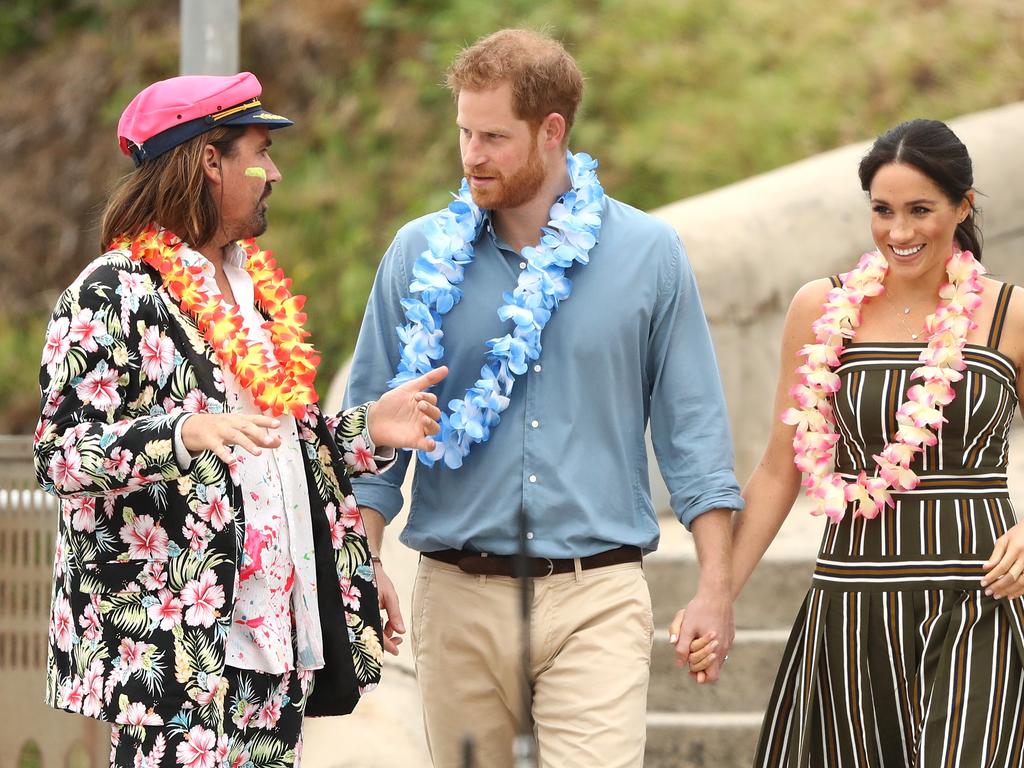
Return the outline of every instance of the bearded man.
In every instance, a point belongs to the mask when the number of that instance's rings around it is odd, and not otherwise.
[[[314,383],[318,356],[306,339],[302,303],[269,255],[252,240],[267,228],[268,197],[281,175],[270,156],[271,130],[292,124],[260,105],[261,85],[251,73],[227,77],[181,76],[147,86],[126,108],[117,127],[120,147],[137,165],[115,191],[102,218],[103,255],[89,265],[59,298],[48,329],[41,374],[42,411],[35,437],[35,461],[41,487],[62,498],[56,545],[46,700],[51,706],[112,722],[111,766],[297,766],[304,714],[344,714],[379,680],[382,657],[380,617],[369,549],[348,476],[380,472],[393,461],[394,447],[433,449],[439,414],[434,396],[420,391],[445,375],[441,369],[330,419],[319,411]]]
[[[512,766],[512,741],[523,720],[523,686],[528,686],[542,766],[639,766],[644,758],[646,697],[653,629],[650,597],[641,566],[642,555],[657,548],[660,527],[650,496],[644,434],[650,416],[655,448],[675,513],[695,537],[702,568],[699,592],[686,609],[677,645],[684,660],[693,637],[717,635],[721,660],[733,637],[729,579],[730,511],[741,507],[720,380],[696,284],[678,237],[669,226],[604,194],[590,156],[567,153],[569,134],[582,95],[583,79],[575,62],[556,40],[523,30],[502,30],[459,53],[446,80],[455,97],[465,182],[448,209],[403,226],[382,260],[357,344],[346,402],[423,375],[443,359],[453,373],[437,393],[449,406],[435,450],[419,454],[409,517],[400,539],[422,553],[412,601],[412,638],[429,745],[435,766],[460,766],[463,736],[473,737],[479,766]],[[401,484],[408,458],[387,475],[354,480],[374,553],[384,527],[402,508]],[[533,623],[527,675],[520,675],[518,595],[513,566],[520,510],[528,520]],[[388,618],[384,642],[393,643],[405,627],[390,580],[377,570]],[[707,671],[715,680],[720,660]]]

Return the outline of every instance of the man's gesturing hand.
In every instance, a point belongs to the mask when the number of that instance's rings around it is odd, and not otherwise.
[[[429,451],[436,446],[430,436],[438,433],[440,429],[438,422],[441,413],[437,405],[437,395],[422,391],[444,379],[448,372],[447,367],[442,366],[385,393],[370,406],[367,416],[367,426],[372,442],[379,447],[406,448]]]
[[[181,438],[185,448],[193,455],[207,450],[211,451],[224,462],[230,463],[232,459],[231,446],[239,446],[254,455],[259,455],[262,448],[272,449],[280,446],[280,438],[269,434],[267,429],[279,427],[279,420],[268,416],[233,413],[212,414],[201,413],[190,416],[181,428]]]

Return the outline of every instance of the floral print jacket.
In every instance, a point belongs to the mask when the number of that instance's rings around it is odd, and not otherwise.
[[[172,442],[177,421],[187,412],[223,412],[224,386],[216,358],[194,324],[162,287],[160,274],[117,250],[97,258],[59,298],[48,328],[40,378],[43,405],[34,440],[37,475],[42,488],[60,498],[50,625],[46,702],[52,706],[112,722],[132,724],[140,711],[165,722],[184,708],[218,707],[223,718],[225,646],[244,544],[244,501],[237,483],[237,461],[227,465],[208,452],[200,454],[185,472],[175,459]],[[306,712],[312,716],[351,712],[361,693],[378,683],[383,655],[377,593],[366,537],[347,476],[366,467],[361,438],[365,425],[365,405],[329,419],[313,404],[298,422],[313,521],[319,608],[327,665],[316,673]],[[229,499],[228,515],[211,519],[212,499]],[[198,523],[207,535],[193,536]]]

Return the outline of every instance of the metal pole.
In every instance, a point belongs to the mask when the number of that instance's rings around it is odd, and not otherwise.
[[[184,75],[230,75],[239,71],[239,0],[181,0],[181,49],[180,72]]]
[[[520,587],[520,659],[522,692],[521,709],[521,723],[513,743],[513,768],[537,768],[537,746],[534,736],[534,722],[532,716],[532,662],[531,639],[533,588],[533,583],[530,572],[530,559],[528,539],[529,519],[525,505],[520,505],[518,513],[518,546],[515,561],[515,569]]]

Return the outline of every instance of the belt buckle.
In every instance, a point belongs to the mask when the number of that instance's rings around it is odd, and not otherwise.
[[[547,557],[543,557],[538,559],[546,561],[548,570],[547,573],[543,574],[540,578],[544,578],[548,577],[552,575],[554,571],[554,565],[552,559]]]

